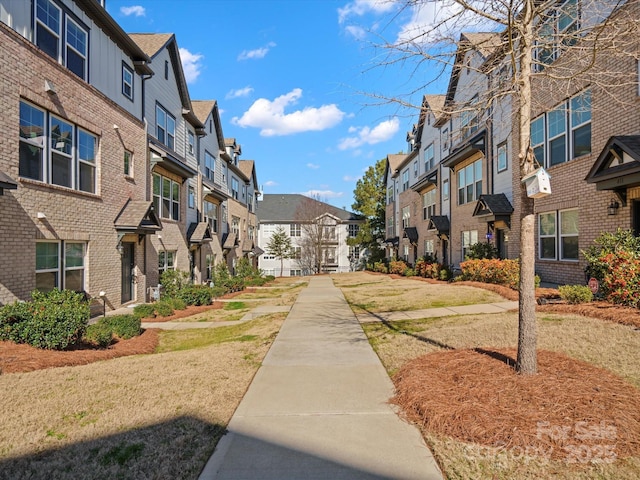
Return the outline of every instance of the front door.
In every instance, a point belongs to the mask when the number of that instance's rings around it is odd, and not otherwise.
[[[129,302],[133,300],[134,286],[134,277],[133,273],[134,269],[134,243],[122,242],[123,250],[121,261],[121,303]]]
[[[633,231],[636,236],[640,236],[640,200],[633,200],[632,207],[632,227]]]
[[[499,259],[503,259],[507,258],[507,251],[505,237],[505,230],[501,229],[496,229],[496,247],[498,251]]]

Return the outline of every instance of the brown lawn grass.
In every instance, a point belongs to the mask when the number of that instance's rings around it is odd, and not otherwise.
[[[573,310],[564,305],[554,312],[555,305],[546,305],[537,312],[540,355],[540,374],[531,378],[518,377],[503,361],[505,357],[513,358],[517,337],[517,312],[492,315],[469,315],[396,322],[363,324],[363,328],[390,375],[399,374],[393,378],[399,391],[395,400],[409,418],[421,426],[423,434],[449,479],[635,479],[640,478],[640,332],[619,319],[630,318],[628,309],[620,309],[616,315],[608,307],[606,320],[588,317],[571,311],[598,313],[595,309],[582,308]],[[341,281],[345,294],[371,288],[370,281],[379,286],[400,281],[389,277],[363,274]],[[421,302],[408,300],[407,309],[417,309]],[[522,390],[522,382],[530,382],[529,390]],[[566,439],[554,434],[566,431]]]

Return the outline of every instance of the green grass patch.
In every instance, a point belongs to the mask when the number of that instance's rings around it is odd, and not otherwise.
[[[224,304],[224,310],[239,310],[248,308],[246,304],[243,302],[229,302]]]

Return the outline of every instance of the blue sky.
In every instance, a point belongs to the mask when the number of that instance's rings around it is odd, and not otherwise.
[[[301,193],[315,196],[336,206],[351,209],[355,184],[369,166],[390,153],[406,151],[406,134],[417,120],[417,110],[402,108],[395,104],[384,104],[360,92],[379,93],[389,96],[412,91],[417,83],[424,80],[413,73],[414,65],[379,67],[382,53],[370,45],[380,41],[380,34],[393,39],[415,21],[415,12],[408,11],[394,19],[394,4],[383,0],[107,0],[107,9],[124,30],[131,33],[175,33],[192,99],[219,101],[224,137],[234,137],[242,147],[242,159],[255,160],[259,185],[264,193]],[[413,97],[414,104],[419,104],[421,95],[436,92],[418,91]]]

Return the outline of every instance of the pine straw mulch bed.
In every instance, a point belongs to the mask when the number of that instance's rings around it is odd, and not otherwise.
[[[513,367],[516,352],[513,348],[487,351],[480,349],[463,349],[427,354],[409,362],[393,377],[397,393],[391,401],[401,407],[408,418],[432,433],[444,435],[465,442],[530,454],[538,454],[552,459],[579,460],[574,457],[587,448],[604,453],[604,460],[640,455],[640,391],[608,371],[555,352],[538,351],[538,374],[530,376],[517,375]]]
[[[25,372],[54,367],[83,365],[98,361],[111,359],[124,356],[142,354],[149,354],[154,352],[159,342],[159,329],[145,329],[139,336],[126,340],[120,340],[106,348],[100,349],[81,344],[73,349],[61,351],[41,349],[24,344],[17,344],[6,341],[0,342],[0,374]]]

